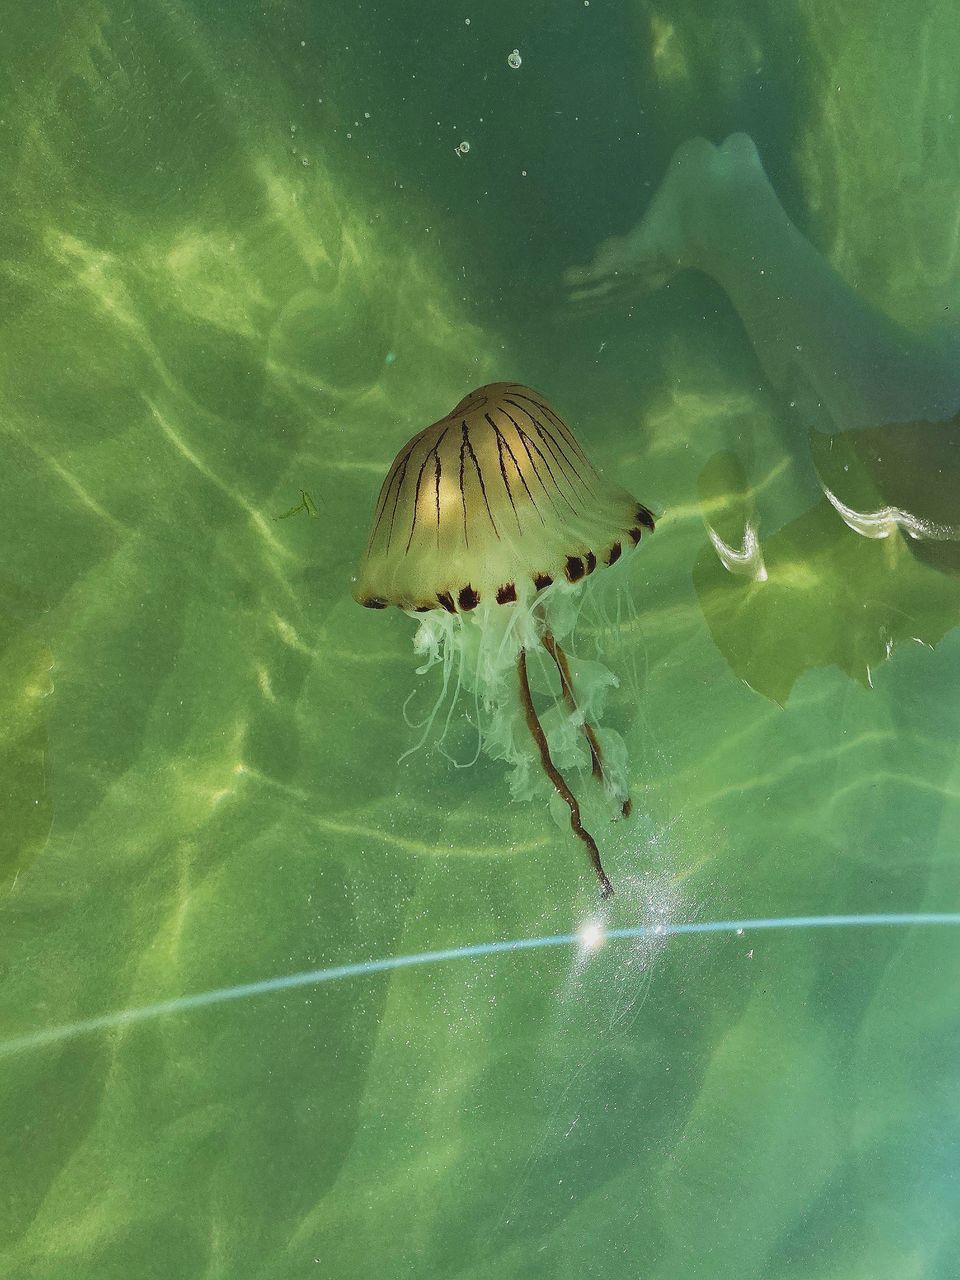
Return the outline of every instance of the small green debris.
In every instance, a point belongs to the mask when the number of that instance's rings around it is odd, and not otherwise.
[[[275,517],[277,519],[286,519],[302,511],[306,512],[308,516],[319,518],[319,512],[313,499],[307,491],[300,490],[300,502],[289,510]]]

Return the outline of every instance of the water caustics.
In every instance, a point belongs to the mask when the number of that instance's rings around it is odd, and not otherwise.
[[[960,926],[960,912],[934,913],[878,913],[741,919],[718,921],[663,923],[606,929],[598,920],[587,920],[576,933],[494,941],[350,963],[219,988],[29,1032],[0,1041],[0,1057],[27,1052],[82,1036],[232,1001],[414,967],[548,948],[578,947],[582,953],[593,953],[609,940],[651,940],[694,935],[728,934],[741,935],[749,932],[861,927]]]

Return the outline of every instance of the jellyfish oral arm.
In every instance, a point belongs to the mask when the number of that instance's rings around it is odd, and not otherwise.
[[[517,659],[519,694],[527,725],[537,747],[543,769],[558,793],[569,808],[571,827],[575,835],[584,843],[600,884],[601,898],[613,897],[614,889],[604,871],[596,842],[583,825],[578,802],[551,757],[547,740],[534,706],[527,673],[526,652],[521,648]]]
[[[566,654],[550,631],[546,630],[541,638],[543,646],[553,659],[557,667],[560,679],[563,698],[571,715],[578,716],[578,707],[568,660]],[[591,756],[591,769],[593,777],[599,781],[609,784],[601,748],[595,729],[590,723],[583,719],[580,725],[589,747]],[[623,816],[628,818],[632,810],[632,802],[629,795],[621,790],[618,798]]]
[[[563,698],[571,715],[576,716],[578,712],[575,694],[573,690],[572,679],[566,654],[550,632],[546,631],[542,638],[543,646],[554,660],[559,673]],[[590,748],[592,776],[600,781],[604,774],[600,747],[593,727],[584,720],[581,726]]]

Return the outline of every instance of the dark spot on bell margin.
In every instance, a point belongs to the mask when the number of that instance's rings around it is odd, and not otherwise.
[[[479,594],[468,584],[461,589],[458,595],[458,601],[460,608],[466,611],[472,610],[479,602]]]
[[[597,562],[595,554],[591,551],[588,551],[585,558],[586,568],[586,573],[589,574],[595,570]]]
[[[606,557],[606,564],[609,566],[615,563],[620,557],[622,553],[621,543],[615,541],[608,550]]]
[[[387,607],[387,601],[379,597],[369,597],[361,602],[364,607],[374,609],[383,609]]]
[[[635,545],[639,543],[642,537],[642,529],[638,527],[634,527],[629,530],[629,535],[632,541]]]
[[[584,562],[581,558],[574,556],[568,556],[565,569],[567,579],[571,582],[576,582],[584,576],[585,570]]]
[[[413,607],[413,611],[417,613],[423,613],[432,611],[435,606],[428,604],[419,604]]]
[[[543,589],[552,585],[553,579],[550,575],[544,573],[534,574],[533,582],[538,591]]]
[[[442,592],[437,594],[437,599],[444,609],[450,613],[456,613],[456,606],[450,593],[448,592]]]
[[[651,512],[643,506],[639,505],[636,512],[635,518],[637,522],[645,527],[652,532],[655,530],[655,521]]]
[[[517,598],[517,594],[515,584],[511,582],[503,585],[498,588],[496,595],[496,599],[499,604],[515,602]]]

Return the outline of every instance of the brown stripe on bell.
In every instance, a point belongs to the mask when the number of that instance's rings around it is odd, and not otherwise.
[[[436,601],[439,608],[470,611],[458,598],[466,586],[481,600],[495,601],[503,585],[533,584],[539,592],[561,578],[573,583],[614,561],[613,545],[635,544],[655,525],[650,509],[596,471],[570,427],[541,393],[518,383],[494,383],[475,389],[443,418],[413,435],[396,456],[381,488],[356,585],[356,597],[409,609],[411,602]]]

